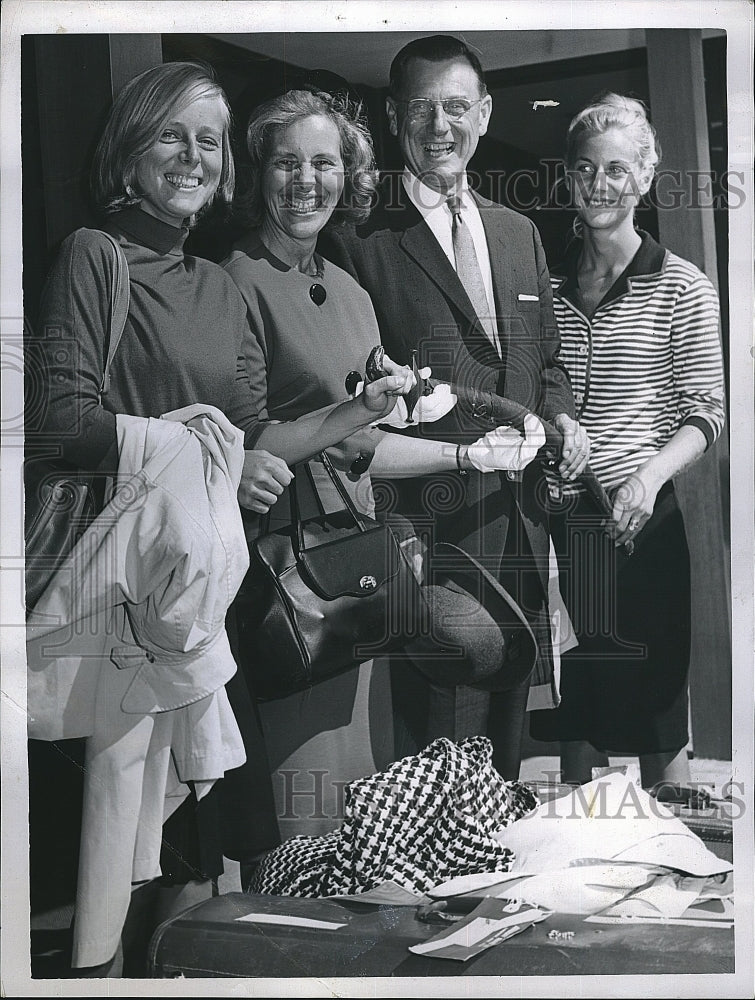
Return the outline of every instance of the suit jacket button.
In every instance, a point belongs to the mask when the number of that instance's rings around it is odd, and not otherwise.
[[[515,471],[511,470],[507,470],[506,475],[507,479],[511,481],[515,480],[517,475]]]

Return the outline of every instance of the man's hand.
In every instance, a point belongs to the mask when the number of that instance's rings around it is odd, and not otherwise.
[[[577,421],[569,417],[565,412],[556,416],[553,423],[557,430],[561,432],[563,439],[562,457],[558,469],[560,476],[567,480],[575,480],[584,469],[588,462],[590,451],[590,442],[587,434]]]
[[[267,513],[271,506],[276,503],[278,498],[293,478],[293,473],[282,459],[263,450],[245,451],[243,470],[237,496],[241,506],[259,513]]]
[[[545,431],[541,422],[534,414],[528,414],[524,419],[524,436],[516,428],[508,426],[497,427],[460,452],[461,461],[482,472],[508,470],[521,471],[532,461],[546,440]]]

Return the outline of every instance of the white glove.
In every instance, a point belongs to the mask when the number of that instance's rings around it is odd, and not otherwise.
[[[451,392],[448,384],[442,383],[434,387],[432,394],[420,397],[413,410],[411,424],[407,420],[407,408],[404,396],[398,397],[396,405],[388,416],[380,419],[376,424],[400,428],[404,428],[413,424],[434,422],[440,419],[452,410],[457,402],[457,396]]]
[[[540,420],[532,414],[528,414],[524,419],[524,436],[515,428],[508,426],[497,427],[469,446],[466,455],[469,462],[474,468],[482,472],[506,470],[521,471],[532,461],[546,440],[545,430]]]
[[[413,410],[411,424],[407,419],[407,408],[404,396],[399,396],[393,410],[387,415],[374,422],[372,426],[382,425],[402,429],[415,424],[435,422],[443,417],[453,409],[457,402],[457,396],[452,393],[448,384],[440,383],[434,387],[433,391],[428,395],[420,397]],[[420,378],[427,379],[431,376],[431,368],[426,367],[419,370]],[[364,383],[360,382],[357,386],[354,395],[357,396],[363,391]]]

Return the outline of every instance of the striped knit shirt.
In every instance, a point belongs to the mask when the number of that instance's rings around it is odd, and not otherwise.
[[[696,266],[659,246],[648,234],[640,232],[642,243],[632,261],[589,318],[581,310],[577,289],[576,268],[579,246],[561,268],[553,268],[554,309],[562,343],[560,359],[569,372],[577,405],[577,417],[591,439],[590,466],[606,489],[618,486],[644,462],[656,455],[682,425],[695,425],[705,436],[708,447],[721,432],[725,417],[723,364],[719,333],[718,295],[710,281]]]

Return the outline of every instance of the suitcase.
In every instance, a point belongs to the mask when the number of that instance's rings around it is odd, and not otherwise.
[[[148,975],[153,978],[196,977],[268,978],[510,976],[559,975],[712,974],[734,973],[734,933],[732,928],[629,924],[596,924],[575,915],[557,914],[465,962],[429,958],[409,952],[407,947],[432,938],[443,927],[419,922],[415,906],[377,906],[350,901],[229,893],[205,901],[162,924],[153,934],[148,955]]]
[[[734,973],[734,934],[732,929],[679,926],[598,924],[572,914],[557,914],[465,962],[429,958],[408,952],[408,946],[431,938],[443,928],[418,921],[415,906],[376,906],[349,900],[310,899],[229,892],[195,906],[158,927],[151,940],[148,958],[148,975],[154,978],[187,977],[445,977],[457,975],[527,976],[536,975],[671,974]],[[720,858],[732,862],[732,820],[724,802],[701,809],[668,806]],[[574,785],[528,781],[542,802],[572,792]],[[556,929],[560,937],[548,936]]]

